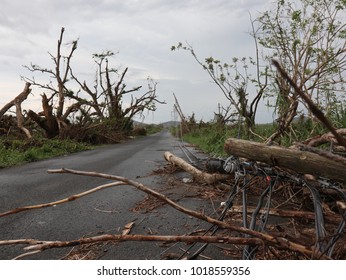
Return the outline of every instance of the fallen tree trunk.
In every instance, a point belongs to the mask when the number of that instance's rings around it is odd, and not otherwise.
[[[212,184],[218,181],[223,180],[230,178],[230,175],[221,174],[217,173],[210,174],[210,173],[203,172],[188,163],[182,159],[176,156],[169,152],[165,152],[164,155],[165,159],[170,162],[174,164],[193,175],[194,179],[195,177],[197,181],[204,183]]]
[[[291,169],[296,172],[304,174],[310,174],[320,176],[339,181],[346,182],[346,165],[344,164],[314,153],[275,146],[266,146],[265,144],[249,141],[230,138],[225,141],[224,148],[227,154],[240,157],[243,157],[251,160],[258,161],[274,166]]]

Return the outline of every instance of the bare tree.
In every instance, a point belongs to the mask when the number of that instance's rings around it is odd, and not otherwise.
[[[92,89],[88,86],[86,82],[82,82],[71,72],[72,77],[80,86],[82,91],[91,97],[91,99],[82,99],[77,94],[69,96],[82,104],[90,105],[99,119],[108,119],[114,122],[119,129],[124,129],[128,128],[134,116],[141,114],[146,110],[151,111],[155,111],[156,109],[155,103],[166,104],[159,100],[158,101],[156,90],[157,83],[149,77],[147,79],[147,90],[137,96],[135,94],[140,92],[143,86],[136,86],[128,90],[125,81],[125,77],[128,72],[128,66],[122,71],[119,69],[111,68],[109,64],[109,59],[115,54],[109,50],[100,54],[94,54],[93,57],[97,66],[96,78]],[[123,104],[125,96],[129,96],[129,101],[130,100],[127,106]]]
[[[198,64],[205,70],[224,95],[229,101],[232,107],[245,121],[247,134],[255,124],[255,118],[259,101],[260,101],[267,86],[267,75],[261,76],[259,62],[258,50],[257,46],[257,42],[255,39],[256,53],[256,59],[242,57],[241,59],[234,57],[231,63],[223,63],[219,60],[212,57],[206,58],[204,63],[199,59],[191,45],[184,46],[181,42],[176,46],[172,46],[171,50],[181,49],[189,51]],[[257,73],[254,79],[248,71],[249,64],[255,66]],[[249,84],[253,84],[256,90],[256,94],[249,94]]]
[[[57,45],[57,52],[56,56],[49,54],[54,63],[54,69],[44,68],[35,64],[31,64],[30,66],[25,66],[28,70],[34,73],[37,72],[48,74],[53,81],[50,80],[48,83],[43,83],[37,82],[33,77],[32,79],[24,77],[23,79],[35,86],[49,92],[49,96],[42,94],[42,104],[43,112],[38,114],[30,109],[28,115],[31,119],[37,123],[40,127],[44,129],[48,138],[54,137],[58,135],[61,127],[66,127],[68,123],[67,120],[70,112],[73,111],[72,108],[78,108],[77,104],[74,104],[65,111],[65,99],[69,96],[70,92],[67,86],[70,77],[69,75],[71,67],[71,62],[73,54],[77,48],[77,40],[72,42],[70,50],[65,57],[62,53],[62,47],[63,37],[65,29],[63,27],[61,30],[59,39]],[[53,105],[57,99],[58,105],[54,107]]]
[[[323,108],[327,116],[333,118],[341,100],[341,95],[345,89],[346,51],[346,33],[345,12],[346,6],[345,1],[334,0],[330,1],[322,0],[313,1],[309,0],[302,0],[298,1],[277,1],[275,8],[260,15],[256,20],[260,28],[254,33],[268,60],[274,59],[278,60],[300,90],[306,93],[310,99],[315,100],[318,105]],[[274,70],[269,73],[275,82],[270,87],[273,96],[276,101],[279,125],[278,131],[269,138],[270,142],[282,135],[289,127],[298,110],[298,103],[306,105],[294,89]],[[310,109],[306,107],[311,117]]]
[[[71,116],[74,112],[79,121],[79,125],[87,129],[91,127],[95,127],[95,124],[112,124],[106,129],[117,130],[129,129],[133,116],[143,113],[144,110],[154,111],[156,108],[155,103],[165,103],[157,100],[156,88],[157,84],[152,79],[148,78],[148,90],[137,97],[135,94],[141,90],[143,86],[137,86],[131,89],[127,89],[125,82],[125,76],[128,72],[128,68],[122,71],[109,67],[109,59],[115,54],[110,51],[92,55],[97,66],[96,78],[91,88],[86,81],[82,81],[74,73],[71,65],[73,55],[77,48],[77,40],[72,41],[66,55],[63,55],[62,44],[63,42],[64,28],[62,28],[57,45],[57,52],[55,56],[50,54],[52,60],[54,64],[54,69],[45,68],[34,64],[25,67],[30,71],[34,73],[41,73],[45,75],[49,75],[50,79],[48,83],[37,82],[34,78],[23,78],[34,86],[38,87],[47,92],[42,94],[42,112],[36,113],[30,110],[27,115],[40,126],[45,132],[47,137],[51,138],[60,134],[62,130],[67,131],[71,125],[73,125]],[[128,107],[123,104],[125,95],[131,95]]]

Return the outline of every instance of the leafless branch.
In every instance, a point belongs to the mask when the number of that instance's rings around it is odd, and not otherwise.
[[[121,185],[125,185],[124,184],[123,182],[112,182],[114,183],[105,184],[84,192],[56,201],[48,203],[40,204],[38,205],[26,206],[14,209],[1,213],[0,214],[0,218],[9,215],[14,214],[25,211],[36,209],[49,207],[64,203],[66,203],[77,199],[95,192],[98,191],[108,188]],[[0,244],[1,246],[1,241]]]

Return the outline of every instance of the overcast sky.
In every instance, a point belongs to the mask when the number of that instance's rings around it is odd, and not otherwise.
[[[118,52],[112,61],[112,66],[130,67],[126,82],[132,85],[146,85],[145,80],[149,76],[158,82],[157,91],[160,100],[166,101],[167,105],[158,105],[157,112],[146,115],[145,122],[158,122],[172,120],[173,102],[173,92],[175,93],[185,114],[190,115],[194,112],[198,120],[209,121],[217,110],[218,102],[227,106],[227,101],[202,68],[196,63],[188,52],[180,51],[171,52],[170,47],[180,42],[187,42],[193,46],[200,59],[211,56],[218,58],[225,62],[231,61],[231,57],[254,56],[254,42],[248,33],[251,29],[249,12],[254,17],[269,8],[268,0],[128,0],[33,0],[29,1],[15,0],[0,0],[0,108],[21,92],[24,86],[20,76],[32,76],[22,66],[34,63],[47,68],[53,67],[48,52],[55,54],[61,27],[65,27],[65,43],[79,38],[78,47],[73,58],[72,66],[76,75],[85,75],[91,84],[95,70],[91,54],[109,50]],[[39,110],[40,92],[34,88],[33,93],[23,105]],[[258,113],[257,121],[262,122],[270,121],[271,115],[262,105]]]

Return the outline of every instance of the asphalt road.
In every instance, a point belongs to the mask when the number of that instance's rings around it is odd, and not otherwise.
[[[211,208],[205,201],[195,197],[196,190],[183,184],[176,184],[185,173],[166,176],[152,174],[154,169],[161,168],[166,164],[163,155],[164,151],[169,151],[179,156],[184,157],[177,140],[170,135],[166,130],[154,135],[129,141],[125,143],[107,146],[88,151],[0,170],[0,212],[24,206],[44,203],[59,200],[109,182],[104,179],[64,174],[48,174],[47,169],[69,168],[87,171],[93,171],[122,176],[139,181],[164,193],[173,199],[196,210],[210,212]],[[113,234],[120,234],[126,224],[130,222],[135,222],[131,233],[138,234],[185,234],[199,228],[208,226],[193,218],[181,213],[165,204],[155,208],[155,202],[150,202],[146,194],[130,186],[119,186],[97,192],[91,195],[63,204],[48,208],[32,210],[11,215],[0,218],[0,240],[26,239],[51,240],[71,240],[108,233]],[[175,246],[154,242],[129,242],[115,243],[109,242],[100,244],[71,248],[50,249],[38,254],[28,256],[23,259],[60,259],[65,257],[72,258],[117,259],[159,259],[166,254],[181,254],[181,244]],[[11,259],[25,252],[22,245],[12,245],[8,246],[0,246],[0,259]]]

